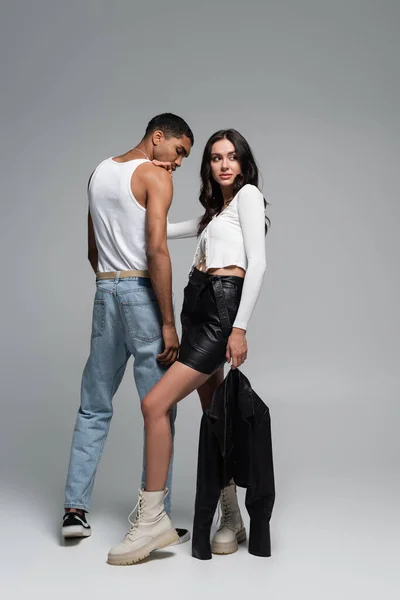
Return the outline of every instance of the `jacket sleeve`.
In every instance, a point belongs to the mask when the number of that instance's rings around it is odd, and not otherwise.
[[[272,449],[271,426],[269,410],[267,409],[258,425],[256,434],[253,438],[253,455],[251,479],[251,484],[246,491],[246,508],[250,516],[249,553],[258,556],[267,557],[271,556],[270,521],[275,498],[275,488]]]
[[[217,439],[213,432],[210,417],[204,412],[201,422],[198,453],[197,482],[192,542],[192,556],[202,560],[212,559],[210,539],[210,535],[213,519],[218,502],[221,490],[222,470],[222,459]]]

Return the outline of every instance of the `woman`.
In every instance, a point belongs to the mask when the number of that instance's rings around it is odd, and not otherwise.
[[[266,230],[265,201],[258,187],[258,170],[251,150],[246,140],[234,129],[218,131],[209,139],[204,150],[201,168],[202,183],[200,201],[206,211],[201,218],[168,226],[168,238],[180,238],[198,235],[198,243],[184,296],[181,318],[182,326],[182,338],[178,359],[142,401],[146,437],[146,490],[140,490],[136,517],[122,543],[110,550],[107,562],[116,565],[132,564],[146,558],[152,551],[176,543],[177,535],[164,509],[165,487],[172,448],[169,414],[171,407],[195,390],[199,393],[203,411],[209,406],[213,393],[223,380],[223,369],[225,362],[231,363],[231,368],[238,368],[247,358],[246,328],[259,294],[266,266],[265,251],[265,234]],[[221,527],[214,538],[212,546],[214,552],[229,553],[237,549],[237,543],[245,540],[245,533],[237,502],[234,482],[221,493],[222,517]]]

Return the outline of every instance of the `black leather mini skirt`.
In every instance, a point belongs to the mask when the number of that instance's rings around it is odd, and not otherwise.
[[[184,291],[184,297],[181,315],[182,335],[178,361],[202,373],[211,374],[224,365],[226,361],[226,345],[239,307],[244,279],[236,276],[212,275],[193,268],[189,277],[189,281]]]

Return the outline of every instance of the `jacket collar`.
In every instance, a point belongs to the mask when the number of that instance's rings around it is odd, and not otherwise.
[[[215,391],[211,405],[207,413],[212,419],[223,420],[226,418],[226,412],[229,403],[236,400],[237,406],[243,418],[247,419],[254,415],[254,405],[253,392],[249,380],[241,373],[239,369],[230,369],[224,380],[217,390]]]

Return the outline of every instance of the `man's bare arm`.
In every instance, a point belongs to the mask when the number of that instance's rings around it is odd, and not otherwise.
[[[153,166],[147,166],[141,170],[147,194],[146,211],[146,251],[148,267],[154,291],[156,295],[161,313],[163,326],[163,335],[165,350],[159,357],[159,361],[166,364],[172,362],[176,359],[179,343],[175,328],[172,298],[172,273],[171,262],[167,242],[167,216],[172,200],[173,188],[171,176],[167,172]]]

